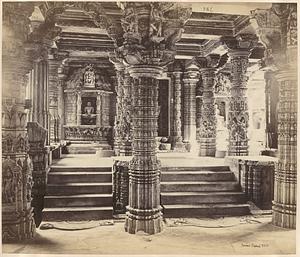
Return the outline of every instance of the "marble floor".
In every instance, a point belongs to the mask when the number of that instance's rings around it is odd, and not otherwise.
[[[129,234],[124,231],[124,220],[111,220],[80,222],[52,222],[53,229],[43,230],[38,228],[36,237],[31,241],[14,244],[2,244],[2,252],[6,254],[78,254],[141,255],[155,254],[160,255],[212,255],[216,254],[229,255],[246,255],[274,254],[278,255],[291,254],[295,254],[296,242],[296,231],[276,227],[271,224],[271,215],[259,215],[261,216],[232,217],[209,219],[166,219],[164,223],[164,229],[161,233],[154,235],[147,235],[143,233]]]
[[[118,156],[106,157],[98,157],[97,154],[66,154],[60,159],[53,160],[53,165],[58,166],[73,166],[96,167],[112,167],[114,160],[131,160],[131,156],[122,157]],[[160,159],[162,166],[175,166],[179,167],[202,166],[220,166],[224,165],[224,158],[204,157],[196,157],[189,153],[158,153],[158,158]]]

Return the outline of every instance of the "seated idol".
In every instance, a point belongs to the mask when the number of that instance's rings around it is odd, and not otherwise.
[[[92,114],[94,114],[94,107],[91,106],[91,102],[87,102],[87,105],[84,109],[84,114],[88,115],[88,116]]]
[[[91,102],[87,102],[86,108],[85,106],[83,112],[82,117],[83,115],[82,120],[83,118],[82,123],[84,125],[95,125],[95,110],[93,106],[92,107]]]

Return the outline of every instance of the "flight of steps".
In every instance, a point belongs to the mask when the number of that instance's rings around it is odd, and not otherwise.
[[[203,167],[162,167],[161,190],[161,203],[163,207],[164,217],[194,217],[218,215],[227,216],[236,216],[249,214],[249,205],[245,203],[245,197],[241,190],[239,185],[229,167],[225,166]]]
[[[52,166],[48,176],[47,189],[44,202],[43,221],[70,221],[107,219],[112,218],[112,175],[111,168],[87,167]]]

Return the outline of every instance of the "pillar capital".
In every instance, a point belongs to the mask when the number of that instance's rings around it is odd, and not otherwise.
[[[290,59],[296,58],[297,53],[287,54],[287,48],[297,45],[297,7],[296,3],[273,3],[272,8],[268,9],[258,9],[251,11],[251,18],[253,27],[255,28],[260,40],[264,45],[266,49],[265,52],[265,57],[263,58],[265,65],[270,66],[275,66],[280,69],[286,66]]]
[[[201,73],[207,71],[211,70],[213,71],[218,68],[219,68],[221,58],[219,54],[211,54],[205,57],[196,57],[195,59],[199,67]]]
[[[175,44],[180,38],[183,31],[183,27],[188,18],[191,14],[191,8],[186,5],[177,3],[163,3],[157,2],[149,3],[145,2],[141,3],[127,2],[120,2],[120,6],[123,11],[123,18],[120,20],[124,31],[124,42],[122,46],[116,49],[117,54],[122,57],[127,64],[132,65],[150,65],[165,66],[174,60],[175,52]]]
[[[247,55],[247,51],[249,56],[252,49],[257,45],[258,41],[258,39],[256,35],[250,34],[239,34],[239,35],[235,37],[229,36],[225,36],[221,38],[221,40],[223,44],[228,50],[228,54],[231,55]]]

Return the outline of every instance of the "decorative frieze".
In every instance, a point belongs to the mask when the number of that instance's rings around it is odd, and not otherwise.
[[[84,125],[78,126],[66,126],[68,125],[64,126],[65,135],[64,135],[66,140],[79,141],[87,141],[85,140],[104,142],[111,142],[112,140],[112,127],[108,126],[108,127],[85,126]]]

